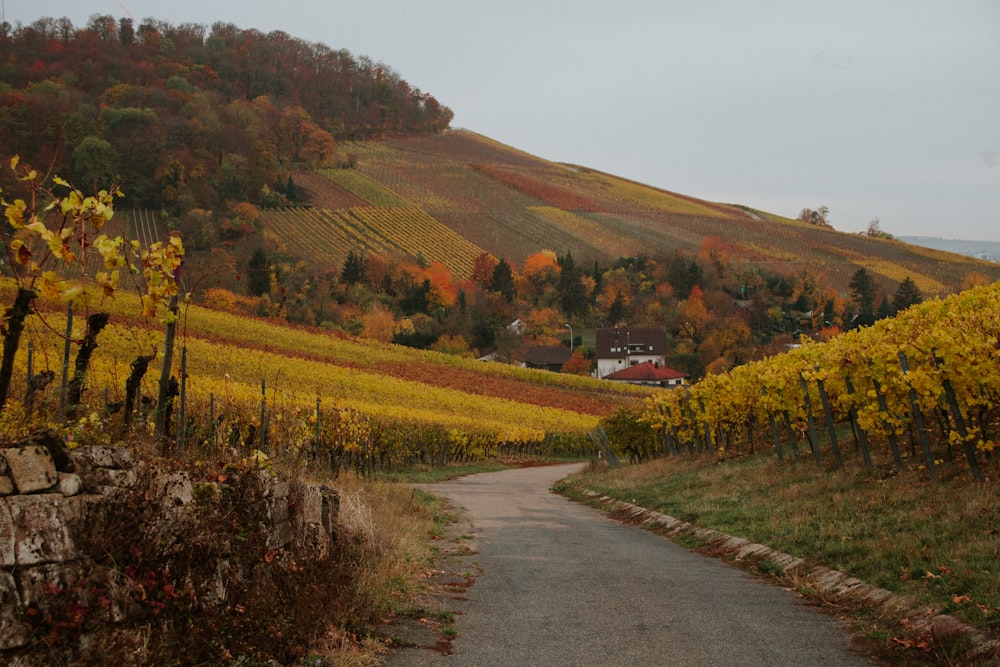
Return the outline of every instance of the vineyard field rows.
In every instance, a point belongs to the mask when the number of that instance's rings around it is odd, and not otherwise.
[[[359,207],[351,209],[332,210],[312,208],[296,208],[269,210],[262,213],[262,224],[283,239],[287,245],[305,250],[308,257],[319,265],[340,267],[351,250],[366,253],[379,253],[389,251],[414,256],[422,255],[428,262],[442,262],[454,275],[465,277],[470,274],[476,257],[483,252],[480,248],[466,240],[419,208],[411,207],[400,208]]]
[[[463,443],[461,451],[495,451],[497,447],[532,446],[554,436],[579,440],[616,406],[633,403],[649,392],[574,376],[552,378],[552,374],[346,338],[185,305],[180,312],[178,343],[186,357],[185,382],[189,418],[208,425],[208,412],[245,435],[265,411],[277,437],[303,442],[311,435],[317,401],[327,437],[342,442],[347,422],[364,422],[365,446],[395,460],[418,445],[422,450],[445,443]],[[139,303],[134,296],[122,293],[114,300],[112,324],[103,331],[88,379],[87,401],[97,413],[104,404],[120,404],[129,365],[136,355],[162,348],[162,331],[145,329],[135,315]],[[65,315],[48,305],[40,309],[50,324],[43,327],[32,320],[27,335],[31,342],[33,371],[60,369],[62,342],[52,331],[65,327]],[[151,364],[141,390],[146,396],[155,395],[158,359]],[[27,359],[22,354],[15,369],[18,378],[27,376]],[[82,335],[82,314],[76,321],[76,335]],[[385,438],[390,431],[402,439],[395,443]]]
[[[404,207],[413,205],[381,184],[373,181],[357,170],[349,169],[323,169],[319,173],[333,181],[370,205],[384,207]]]
[[[870,470],[915,467],[934,477],[941,462],[963,461],[974,480],[981,480],[978,458],[991,456],[1000,439],[1000,282],[941,299],[935,299],[906,310],[899,317],[836,336],[824,344],[804,340],[801,349],[738,367],[728,373],[709,376],[683,393],[674,392],[649,400],[643,417],[676,451],[682,443],[698,443],[699,449],[713,449],[720,460],[738,454],[741,449],[753,451],[755,441],[773,444],[780,460],[783,448],[805,441],[816,463],[843,467],[843,454],[836,438],[836,425],[847,425]],[[829,451],[821,453],[819,433],[829,431]],[[909,438],[911,447],[905,448],[900,441]]]
[[[469,241],[498,257],[521,263],[531,253],[547,248],[561,255],[570,251],[579,262],[604,261],[637,252],[697,252],[707,238],[725,239],[732,261],[753,261],[782,273],[818,272],[845,294],[858,257],[870,257],[879,289],[889,294],[907,274],[931,295],[955,292],[972,269],[990,278],[1000,278],[996,265],[913,247],[895,241],[845,233],[735,204],[713,202],[649,186],[586,167],[556,163],[537,158],[462,129],[440,135],[351,144],[348,150],[358,159],[354,170],[362,176],[341,174],[334,177],[358,181],[348,186],[358,194],[380,188],[419,207]],[[368,193],[362,197],[385,207],[384,194]],[[590,233],[606,221],[612,226],[601,233]],[[593,221],[589,224],[576,224],[581,216]]]

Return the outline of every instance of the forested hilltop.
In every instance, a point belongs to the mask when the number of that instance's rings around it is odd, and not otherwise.
[[[3,24],[0,48],[0,159],[15,155],[40,170],[57,174],[86,189],[119,180],[126,191],[129,207],[146,207],[176,218],[195,208],[218,210],[240,202],[280,204],[290,166],[323,167],[338,161],[336,141],[437,132],[447,128],[453,113],[431,96],[411,86],[390,68],[368,58],[306,42],[279,31],[266,34],[229,23],[172,25],[151,18],[137,25],[130,19],[96,14],[80,29],[67,19],[42,18],[27,26]],[[14,184],[0,182],[9,194]]]

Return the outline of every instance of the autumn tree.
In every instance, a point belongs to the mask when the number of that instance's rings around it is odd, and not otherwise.
[[[449,308],[454,305],[457,295],[457,289],[454,283],[452,273],[442,261],[434,261],[421,270],[419,275],[428,281],[430,286],[429,295],[429,305],[433,308]]]
[[[827,228],[833,228],[829,221],[829,209],[825,205],[816,210],[805,208],[801,210],[797,219],[800,221],[817,226]]]
[[[383,342],[389,342],[393,340],[395,326],[396,322],[391,312],[383,305],[379,303],[374,303],[362,318],[363,328],[361,335],[366,338]]]
[[[564,363],[560,372],[571,374],[580,375],[589,375],[591,368],[591,363],[585,356],[581,350],[578,349],[574,351],[569,360]]]
[[[460,335],[441,335],[430,347],[432,350],[456,356],[467,357],[473,356],[469,348],[468,342]]]
[[[472,282],[486,289],[492,288],[492,283],[493,271],[499,262],[490,252],[483,252],[475,258],[471,275]]]
[[[555,286],[559,273],[560,268],[556,254],[549,250],[543,250],[526,257],[522,271],[522,298],[538,305],[540,296],[545,292],[546,288]]]
[[[692,340],[696,344],[700,344],[712,319],[711,315],[705,305],[702,290],[696,285],[692,289],[687,299],[680,304],[679,317],[679,330],[682,335]]]
[[[300,106],[287,108],[282,112],[277,125],[278,152],[294,163],[304,162],[312,166],[322,166],[327,163],[336,150],[334,138],[330,133],[317,126],[308,112]]]
[[[725,247],[721,238],[717,236],[707,236],[702,242],[699,251],[699,257],[707,264],[713,268],[720,279],[725,278],[730,260],[729,254]]]

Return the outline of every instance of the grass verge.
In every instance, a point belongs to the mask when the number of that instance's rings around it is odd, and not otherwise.
[[[542,459],[529,459],[514,461],[484,461],[465,463],[453,463],[442,466],[436,466],[420,464],[406,467],[393,471],[377,472],[374,477],[379,480],[414,484],[431,483],[436,483],[474,474],[492,472],[519,467],[564,463],[581,462],[587,460],[576,456],[553,456]]]
[[[458,463],[441,466],[433,466],[420,464],[406,467],[393,471],[379,472],[375,474],[376,479],[391,482],[416,483],[434,483],[453,479],[467,475],[486,472],[493,472],[510,468],[516,465],[497,462],[484,461],[471,463]]]

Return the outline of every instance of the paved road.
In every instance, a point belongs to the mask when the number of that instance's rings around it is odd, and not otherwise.
[[[849,638],[831,617],[806,606],[791,592],[753,579],[750,575],[679,546],[664,537],[609,519],[598,511],[548,492],[550,485],[579,466],[554,466],[519,469],[471,476],[456,481],[422,487],[465,508],[474,527],[475,558],[482,572],[468,590],[464,613],[456,617],[457,636],[449,656],[425,648],[404,651],[388,660],[393,666],[436,665],[535,667],[545,665],[585,666],[646,665],[821,666],[870,664],[849,650]]]

